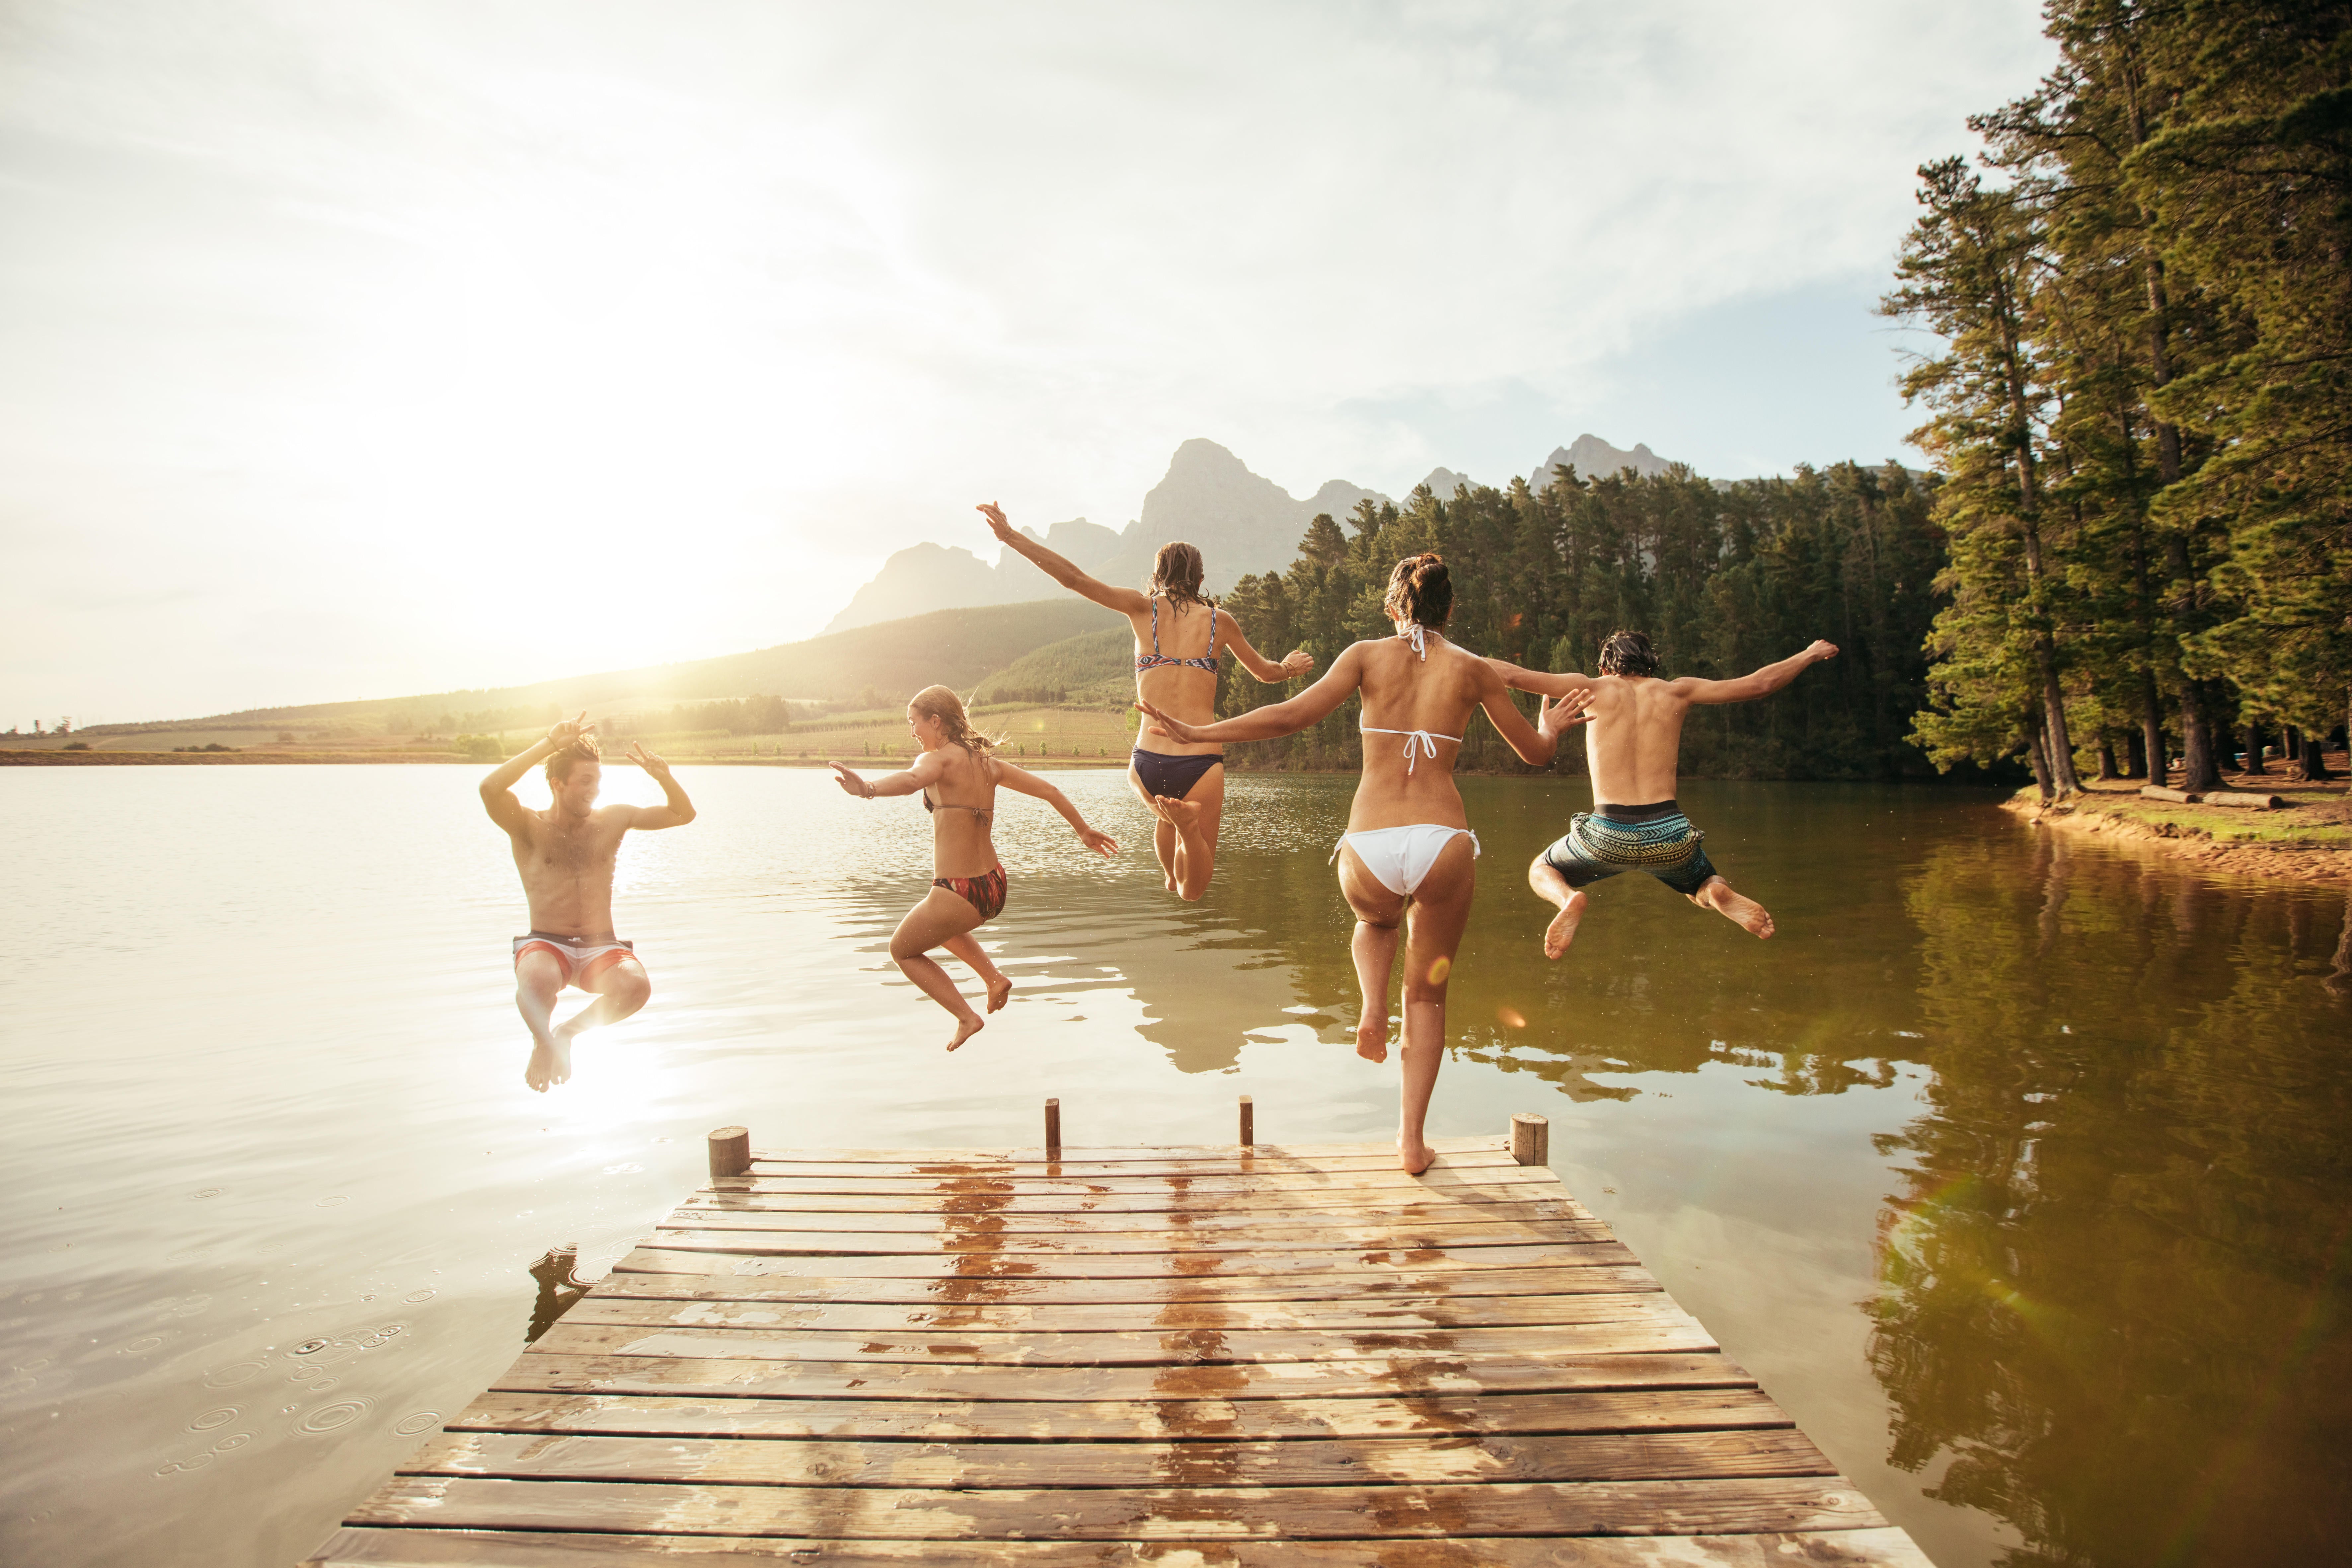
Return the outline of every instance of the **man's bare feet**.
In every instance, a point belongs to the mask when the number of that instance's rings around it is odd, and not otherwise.
[[[1434,1162],[1437,1152],[1423,1141],[1416,1137],[1409,1142],[1401,1133],[1397,1141],[1400,1168],[1409,1174],[1420,1175]]]
[[[1387,1037],[1389,1022],[1383,1017],[1376,1020],[1369,1018],[1360,1021],[1357,1028],[1357,1055],[1370,1062],[1384,1064],[1388,1055]]]
[[[1556,961],[1564,953],[1576,935],[1588,902],[1587,895],[1580,890],[1572,890],[1547,929],[1543,942],[1546,958]]]
[[[1718,876],[1709,879],[1693,898],[1693,901],[1724,915],[1759,939],[1768,939],[1774,934],[1775,925],[1771,916],[1760,904],[1734,891],[1727,881]]]
[[[946,1048],[951,1052],[957,1049],[971,1037],[985,1026],[984,1020],[979,1015],[971,1015],[960,1021],[956,1033]]]
[[[545,1092],[551,1085],[567,1082],[572,1073],[571,1048],[573,1037],[559,1028],[544,1036],[535,1036],[534,1049],[526,1066],[525,1081],[533,1091]]]
[[[1009,978],[1001,974],[993,981],[986,983],[987,1012],[992,1014],[1000,1010],[1006,1005],[1013,985]]]

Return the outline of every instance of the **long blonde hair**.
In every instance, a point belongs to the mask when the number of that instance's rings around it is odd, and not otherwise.
[[[920,714],[941,721],[944,740],[962,747],[975,756],[987,756],[1003,739],[982,734],[972,730],[963,702],[950,687],[936,684],[924,689],[912,698],[908,705]]]

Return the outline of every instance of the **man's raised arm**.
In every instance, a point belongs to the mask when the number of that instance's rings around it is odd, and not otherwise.
[[[1672,683],[1675,691],[1693,704],[1717,705],[1757,700],[1775,693],[1790,684],[1808,666],[1837,657],[1838,647],[1824,640],[1816,640],[1801,652],[1741,678],[1726,680],[1710,680],[1694,677],[1682,678]]]
[[[635,807],[628,826],[637,830],[656,830],[686,825],[695,819],[697,813],[685,791],[675,779],[667,762],[638,742],[633,742],[628,752],[629,760],[636,763],[662,787],[666,799],[662,807]]]
[[[1060,584],[1093,601],[1124,614],[1136,614],[1147,609],[1148,601],[1139,591],[1104,584],[1065,558],[1011,526],[1001,506],[992,502],[979,505],[997,540],[1033,562]]]
[[[480,783],[479,792],[487,811],[493,821],[511,836],[517,832],[530,815],[511,791],[514,784],[532,767],[584,734],[593,733],[595,725],[586,722],[584,710],[575,720],[557,721],[543,738],[499,766]]]

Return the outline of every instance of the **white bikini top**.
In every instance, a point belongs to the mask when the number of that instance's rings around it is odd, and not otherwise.
[[[1435,742],[1442,739],[1457,744],[1463,743],[1464,737],[1446,737],[1423,730],[1404,731],[1381,728],[1363,723],[1360,727],[1364,734],[1378,733],[1406,736],[1403,754],[1408,762],[1408,774],[1412,773],[1420,754],[1426,754],[1433,760],[1436,756]],[[1405,629],[1395,634],[1397,637],[1410,640],[1418,658],[1424,663],[1426,658],[1423,626],[1415,621]]]

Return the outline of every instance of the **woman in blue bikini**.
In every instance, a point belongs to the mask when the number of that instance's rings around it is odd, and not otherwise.
[[[1477,846],[1452,774],[1470,712],[1481,709],[1517,755],[1536,765],[1550,762],[1560,733],[1585,721],[1572,699],[1544,702],[1533,727],[1517,709],[1495,668],[1442,636],[1452,607],[1450,581],[1443,559],[1430,552],[1397,563],[1383,605],[1397,630],[1392,637],[1358,642],[1340,653],[1325,677],[1296,698],[1210,725],[1181,721],[1150,702],[1138,702],[1160,733],[1194,744],[1265,739],[1294,733],[1327,717],[1350,694],[1362,694],[1363,767],[1347,832],[1334,848],[1342,892],[1357,919],[1351,947],[1362,996],[1357,1036],[1359,1055],[1378,1063],[1387,1057],[1389,988],[1403,923],[1406,948],[1399,1150],[1402,1168],[1417,1175],[1434,1158],[1424,1139],[1425,1118],[1443,1054],[1446,984],[1473,899]]]
[[[1002,509],[993,502],[979,506],[998,539],[1073,591],[1128,616],[1135,636],[1138,697],[1194,722],[1213,719],[1220,653],[1227,649],[1259,680],[1270,683],[1311,671],[1315,660],[1302,649],[1276,663],[1257,654],[1233,616],[1201,595],[1203,564],[1198,548],[1180,542],[1161,546],[1146,592],[1107,585],[1009,524]],[[1131,756],[1130,783],[1157,817],[1153,842],[1167,889],[1189,901],[1200,899],[1213,878],[1224,789],[1221,746],[1139,732]]]

